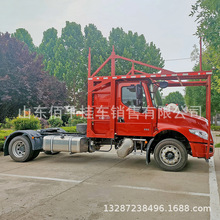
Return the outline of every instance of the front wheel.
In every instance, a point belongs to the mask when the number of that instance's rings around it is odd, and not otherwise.
[[[182,170],[185,166],[187,162],[188,158],[188,155],[186,149],[183,144],[179,141],[175,139],[169,138],[170,139],[165,139],[159,142],[156,146],[154,150],[154,158],[158,166],[164,170],[169,171],[178,171]]]

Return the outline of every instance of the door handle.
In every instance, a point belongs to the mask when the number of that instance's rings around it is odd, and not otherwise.
[[[124,123],[125,122],[123,117],[118,117],[118,122]]]

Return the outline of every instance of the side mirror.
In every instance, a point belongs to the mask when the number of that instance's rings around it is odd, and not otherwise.
[[[143,102],[142,104],[143,94],[143,92],[141,83],[139,84],[137,84],[136,87],[136,94],[137,104],[136,102],[137,106],[142,106]]]
[[[164,81],[160,82],[159,83],[159,87],[162,88],[167,88],[168,86],[168,82]]]
[[[135,84],[134,86],[133,84],[127,87],[130,92],[135,92],[136,90]]]

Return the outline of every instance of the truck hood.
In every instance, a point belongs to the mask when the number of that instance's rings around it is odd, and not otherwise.
[[[179,127],[185,127],[188,129],[197,129],[202,130],[208,132],[208,121],[206,118],[198,116],[194,116],[188,113],[181,112],[176,112],[170,111],[160,108],[158,110],[158,128],[162,128],[164,124],[167,128],[167,124],[168,124]]]

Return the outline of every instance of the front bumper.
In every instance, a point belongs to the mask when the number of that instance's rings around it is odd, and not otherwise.
[[[193,157],[206,158],[206,154],[208,145],[204,143],[198,143],[190,142],[191,149],[192,151],[192,155]],[[210,145],[209,154],[209,158],[213,156],[214,154],[214,147],[212,143]]]

